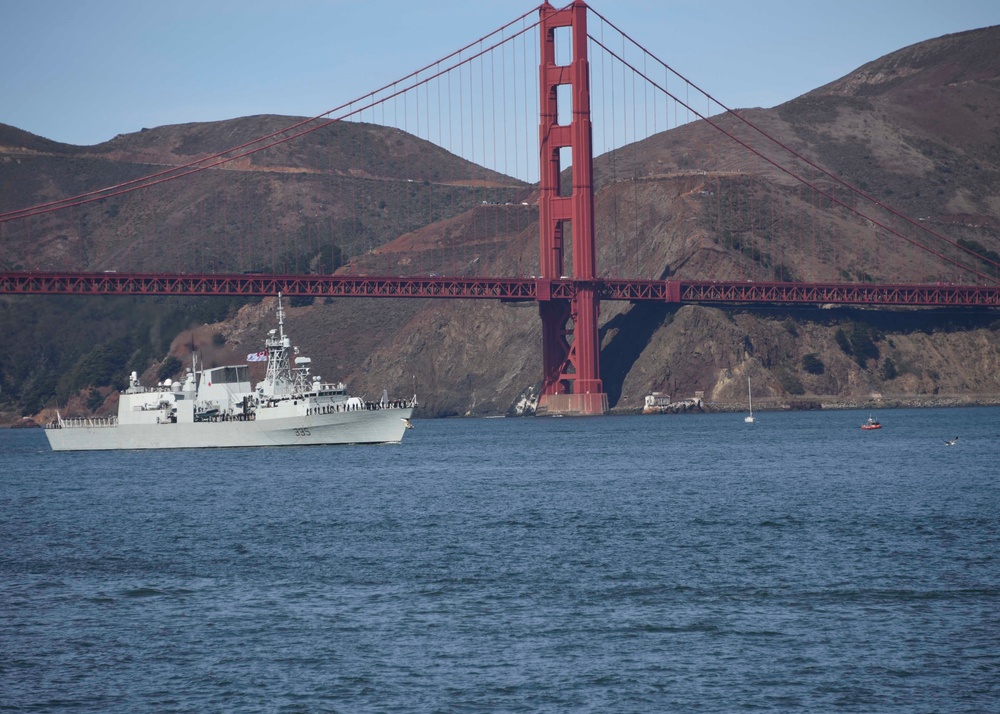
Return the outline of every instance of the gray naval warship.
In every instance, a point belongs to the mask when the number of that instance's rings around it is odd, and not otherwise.
[[[267,361],[265,378],[252,387],[248,364],[199,369],[194,359],[183,380],[163,382],[154,387],[143,387],[133,371],[128,388],[120,393],[117,417],[64,419],[60,415],[43,430],[53,451],[283,446],[393,443],[401,441],[417,403],[416,397],[390,400],[385,390],[379,400],[371,403],[348,395],[345,384],[323,382],[321,377],[310,375],[310,358],[299,355],[284,329],[284,314],[279,293],[276,315],[278,325],[268,333],[264,350],[247,356],[248,362]]]

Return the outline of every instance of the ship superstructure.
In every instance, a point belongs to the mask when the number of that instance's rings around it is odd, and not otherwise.
[[[268,332],[264,350],[247,356],[248,361],[267,361],[265,377],[253,387],[247,363],[200,370],[194,360],[182,381],[166,380],[154,387],[143,387],[133,371],[128,387],[120,393],[117,418],[57,419],[44,430],[53,450],[188,448],[400,442],[417,403],[416,397],[390,400],[385,390],[377,402],[349,396],[343,383],[330,383],[310,374],[311,359],[300,355],[284,330],[284,312],[279,294],[276,314],[278,326]]]

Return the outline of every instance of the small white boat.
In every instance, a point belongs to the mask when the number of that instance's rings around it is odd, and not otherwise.
[[[748,380],[748,390],[749,410],[749,414],[744,418],[745,423],[754,423],[755,421],[753,414],[752,405],[752,400],[751,387],[749,377]]]

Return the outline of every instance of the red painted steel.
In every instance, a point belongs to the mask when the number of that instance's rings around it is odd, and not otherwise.
[[[543,319],[543,330],[552,330],[547,339],[557,342],[568,337],[565,327],[571,316],[571,307],[583,290],[590,292],[599,300],[734,305],[772,305],[776,304],[1000,308],[1000,286],[938,284],[932,285],[865,284],[836,283],[816,284],[668,280],[658,281],[599,279],[587,281],[568,279],[484,278],[274,275],[218,274],[190,275],[138,273],[81,273],[0,272],[0,294],[16,294],[206,296],[272,296],[279,293],[290,296],[396,298],[438,298],[487,299],[505,301],[538,301],[542,309],[556,311],[550,320]]]
[[[507,301],[526,301],[536,299],[536,280],[524,278],[485,278],[338,276],[234,274],[82,273],[0,272],[0,293],[15,294],[138,295],[200,295],[230,296],[237,295],[272,296],[280,293],[291,296],[342,297],[381,297],[496,299]],[[561,298],[571,295],[572,289],[566,280],[551,288],[551,294]]]
[[[541,46],[540,77],[540,169],[539,194],[540,278],[484,278],[225,274],[88,273],[0,272],[0,294],[220,296],[262,296],[275,295],[329,297],[488,299],[507,301],[537,301],[542,325],[543,391],[540,402],[541,411],[599,415],[608,409],[600,374],[598,320],[600,300],[731,305],[837,305],[1000,309],[1000,286],[956,285],[952,284],[910,285],[851,283],[808,284],[768,282],[664,280],[621,280],[597,278],[594,212],[587,19],[588,5],[579,0],[559,10],[546,2],[538,8]],[[157,182],[205,168],[206,160],[231,160],[261,141],[279,138],[282,131],[214,156],[146,177]],[[556,28],[568,28],[574,51],[569,65],[556,64]],[[560,148],[572,150],[572,190],[568,197],[560,194]],[[25,210],[47,212],[116,194],[87,194]],[[573,109],[569,125],[559,125],[558,89],[569,86]],[[572,266],[565,266],[567,226],[571,226]],[[0,218],[21,217],[19,211]]]
[[[572,227],[572,273],[575,289],[568,301],[552,294],[538,295],[543,341],[543,385],[538,410],[583,414],[603,414],[607,409],[607,400],[600,377],[598,320],[599,298],[594,280],[596,276],[596,248],[594,219],[592,148],[586,3],[577,1],[558,11],[546,2],[539,8],[541,53],[540,68],[540,172],[539,195],[540,233],[540,272],[548,280],[562,279],[566,270],[564,263],[564,228],[568,221]],[[560,191],[560,150],[569,147],[572,153],[572,193],[564,197]],[[568,66],[557,65],[556,28],[569,28],[572,45],[572,60]],[[569,85],[572,102],[572,116],[570,125],[559,125],[558,89]]]
[[[686,281],[679,284],[680,302],[715,303],[748,303],[763,304],[774,303],[826,305],[947,306],[976,307],[1000,307],[1000,287],[941,284],[928,285],[857,284],[738,283],[717,283],[705,281]]]

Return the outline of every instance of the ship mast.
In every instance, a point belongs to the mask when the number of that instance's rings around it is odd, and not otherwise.
[[[282,303],[282,295],[279,291],[277,298],[277,303],[276,316],[278,321],[279,339],[284,341],[283,324],[284,313]]]
[[[273,395],[287,392],[292,384],[292,378],[289,361],[290,339],[284,335],[283,326],[284,313],[281,300],[282,295],[279,291],[276,314],[278,319],[278,329],[270,329],[266,342],[268,356],[267,367],[264,381],[258,384],[258,390],[262,390],[265,395]]]

